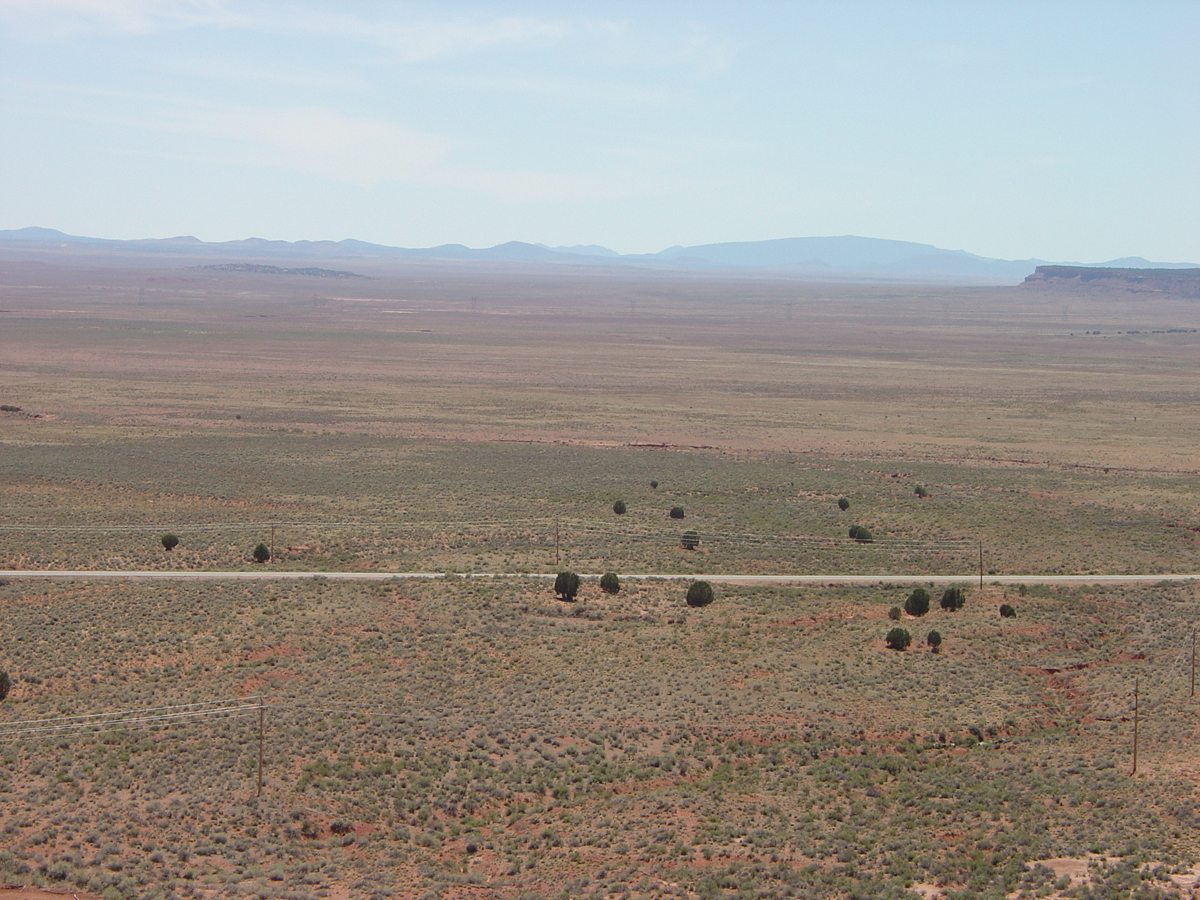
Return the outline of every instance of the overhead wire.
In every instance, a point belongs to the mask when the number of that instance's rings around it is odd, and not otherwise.
[[[264,708],[259,700],[238,699],[115,711],[106,713],[59,716],[17,721],[0,724],[0,738],[36,734],[56,734],[89,731],[130,725],[165,724],[197,719],[231,718],[247,718]]]

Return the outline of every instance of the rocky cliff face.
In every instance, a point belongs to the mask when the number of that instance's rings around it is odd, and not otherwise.
[[[1057,291],[1088,292],[1153,293],[1163,295],[1200,298],[1200,268],[1169,269],[1141,268],[1112,268],[1073,266],[1041,265],[1025,279],[1023,286]]]

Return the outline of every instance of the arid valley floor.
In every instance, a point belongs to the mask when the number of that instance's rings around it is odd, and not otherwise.
[[[400,898],[1193,897],[1200,856],[1200,706],[1190,681],[1200,598],[1196,582],[1006,586],[999,577],[1200,572],[1200,302],[1147,293],[845,284],[645,271],[413,263],[342,280],[201,269],[0,262],[0,570],[304,570],[312,578],[221,582],[48,580],[0,575],[0,666],[13,680],[0,709],[0,882],[106,897]],[[719,585],[714,604],[693,610],[683,600],[692,578],[730,574],[878,574],[870,585]],[[900,576],[961,576],[966,605],[917,617],[888,618],[910,593]],[[577,603],[558,601],[544,572],[619,573],[621,592],[606,595],[587,577]],[[321,576],[338,571],[447,573],[447,578],[351,582]],[[902,653],[883,640],[898,625],[914,638]],[[257,542],[274,548],[269,564],[251,561]],[[871,543],[849,539],[852,525],[870,529]]]

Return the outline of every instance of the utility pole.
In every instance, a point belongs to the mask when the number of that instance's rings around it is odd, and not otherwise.
[[[256,796],[261,797],[263,785],[263,757],[264,727],[264,707],[262,698],[260,695],[259,700],[258,757],[257,792]]]
[[[982,540],[980,537],[979,542],[979,581],[980,589],[983,589],[984,570],[983,565],[983,553]]]
[[[1133,763],[1131,775],[1136,775],[1137,771],[1138,738],[1139,722],[1139,690],[1138,679],[1135,678],[1135,691],[1134,726],[1133,749]]]

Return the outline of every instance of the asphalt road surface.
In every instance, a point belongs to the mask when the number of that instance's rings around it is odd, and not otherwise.
[[[332,580],[382,581],[392,579],[439,579],[448,577],[444,572],[334,572],[288,571],[263,568],[240,571],[142,570],[0,570],[0,579],[116,580],[123,579],[190,580],[277,580],[322,578]],[[674,581],[700,579],[723,584],[804,584],[844,585],[889,583],[896,584],[947,584],[979,581],[978,572],[957,575],[870,574],[864,575],[829,574],[805,575],[685,574],[633,573],[620,575],[623,581],[669,580]],[[1141,584],[1200,580],[1200,573],[1167,573],[1138,575],[1121,574],[1045,575],[985,575],[983,581],[992,584]],[[451,573],[453,577],[480,579],[532,578],[553,579],[556,573]],[[581,575],[583,579],[596,578],[600,575]]]

